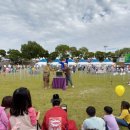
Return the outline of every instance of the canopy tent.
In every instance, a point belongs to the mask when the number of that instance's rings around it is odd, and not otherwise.
[[[61,65],[60,62],[62,62],[58,59],[60,58],[56,58],[52,63],[49,64],[56,66],[60,66]]]
[[[113,65],[115,63],[113,62],[107,58],[102,62],[102,64],[109,65]]]
[[[69,58],[67,62],[68,62],[68,65],[76,65],[76,64],[73,59]]]
[[[47,65],[47,60],[44,58],[40,58],[39,62],[38,62],[33,66],[39,66],[39,67]]]
[[[79,60],[78,65],[84,65],[91,64],[86,61],[88,60],[84,60],[83,58]]]
[[[102,64],[101,63],[100,61],[99,63],[99,60],[95,58],[93,58],[91,62],[91,64],[98,65]]]

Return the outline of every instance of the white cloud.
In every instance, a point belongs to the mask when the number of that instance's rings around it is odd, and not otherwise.
[[[83,46],[87,47],[90,51],[103,50],[105,44],[111,48],[117,48],[130,47],[130,4],[130,0],[121,1],[123,0],[80,0],[82,1],[76,0],[21,0],[15,0],[11,1],[9,0],[5,0],[0,2],[0,47],[7,50],[10,48],[20,49],[21,44],[25,43],[29,40],[33,40],[39,42],[46,49],[50,51],[54,51],[55,47],[59,44],[67,44],[71,46],[74,46],[78,48]]]

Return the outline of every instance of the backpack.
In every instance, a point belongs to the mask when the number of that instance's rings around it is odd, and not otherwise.
[[[23,116],[19,116],[15,117],[16,116],[11,116],[10,119],[11,128],[17,128],[13,130],[36,130],[37,129],[36,126],[32,126],[29,115],[25,114]]]

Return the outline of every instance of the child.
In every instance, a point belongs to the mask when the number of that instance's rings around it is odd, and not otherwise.
[[[10,117],[10,109],[12,105],[12,96],[7,96],[3,97],[1,106],[4,107],[6,113],[8,118]]]
[[[122,101],[121,104],[121,113],[119,117],[116,117],[116,120],[118,124],[129,128],[130,130],[130,110],[129,112],[130,104],[126,101]]]
[[[88,118],[84,120],[82,127],[82,130],[89,130],[87,129],[91,130],[89,129],[94,130],[105,130],[105,121],[101,118],[96,116],[96,111],[95,107],[91,106],[90,106],[86,108],[86,112],[89,117]]]
[[[0,106],[0,130],[8,130],[8,127],[9,121],[4,109],[5,108]]]
[[[12,129],[15,125],[20,124],[19,126],[19,130],[36,130],[37,121],[36,112],[34,108],[32,106],[31,96],[29,90],[27,88],[21,87],[17,89],[16,89],[13,94],[12,105],[12,107],[10,111],[11,112],[10,121],[11,127]]]
[[[113,117],[112,111],[113,113],[113,109],[111,107],[107,106],[105,106],[104,109],[105,114],[103,118],[106,123],[106,130],[119,130],[119,128],[114,116]]]

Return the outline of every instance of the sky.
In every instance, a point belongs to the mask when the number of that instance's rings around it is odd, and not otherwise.
[[[55,47],[60,44],[65,44],[71,47],[75,47],[78,49],[81,47],[85,47],[89,49],[89,51],[114,51],[126,47],[130,47],[130,0],[0,0],[0,49],[5,49],[6,51],[10,49],[16,49],[20,50],[22,44],[26,44],[29,41],[35,41],[41,45],[45,49],[50,52],[55,51]]]

